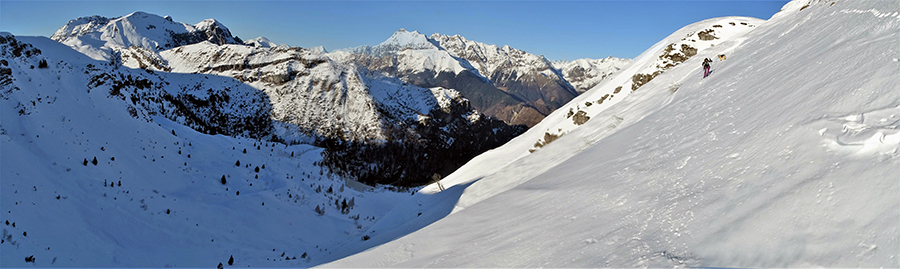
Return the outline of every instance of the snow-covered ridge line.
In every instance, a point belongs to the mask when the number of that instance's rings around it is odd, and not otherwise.
[[[572,100],[567,106],[561,108],[562,112],[549,116],[537,127],[543,129],[544,133],[535,139],[534,145],[528,150],[532,152],[537,150],[580,126],[610,107],[623,100],[629,95],[662,74],[699,54],[706,55],[703,57],[717,59],[716,55],[723,54],[727,55],[744,40],[744,36],[764,21],[759,19],[746,17],[720,17],[706,20],[691,24],[680,29],[657,43],[637,57],[634,61],[607,80],[597,85],[589,91]],[[681,86],[676,83],[667,86],[674,92]],[[613,125],[620,125],[622,121],[615,115]],[[709,51],[715,51],[711,57]]]
[[[344,62],[355,62],[371,70],[398,77],[413,84],[425,87],[458,85],[465,95],[472,99],[474,106],[486,114],[514,124],[534,125],[547,115],[591,86],[595,85],[629,61],[611,58],[594,63],[586,60],[577,65],[567,66],[560,69],[543,57],[505,46],[490,45],[469,40],[459,35],[448,36],[435,33],[428,37],[416,31],[408,31],[401,29],[385,41],[373,47],[367,46],[341,50],[330,56]],[[578,88],[572,85],[567,79],[577,81]]]
[[[163,17],[143,12],[135,12],[122,17],[110,18],[95,16],[78,18],[70,21],[51,36],[52,39],[70,46],[94,59],[101,60],[108,60],[115,57],[115,53],[119,50],[135,46],[154,51],[159,51],[184,45],[207,41],[217,44],[243,44],[241,40],[230,33],[229,29],[219,22],[213,19],[207,19],[193,25],[180,22],[174,22],[170,16]]]
[[[396,78],[370,72],[353,64],[337,61],[322,49],[310,50],[304,48],[240,42],[236,39],[224,43],[222,38],[230,35],[224,26],[213,20],[206,20],[193,26],[140,12],[107,21],[106,26],[77,35],[71,39],[94,44],[86,47],[72,46],[77,50],[89,53],[93,51],[109,51],[109,63],[126,67],[178,73],[215,75],[234,79],[265,93],[272,108],[266,115],[276,121],[269,139],[288,142],[307,141],[323,145],[339,141],[361,144],[352,146],[340,143],[327,149],[323,154],[358,161],[346,166],[327,158],[324,163],[331,171],[349,177],[360,177],[369,170],[378,170],[380,166],[393,166],[397,174],[385,173],[378,176],[367,176],[363,183],[414,186],[423,184],[435,173],[446,174],[479,152],[498,146],[523,130],[517,126],[508,126],[491,118],[487,118],[464,97],[437,101],[433,91],[452,91],[455,85],[435,85],[419,86],[400,82]],[[440,156],[452,150],[463,150],[467,153],[448,156],[446,161],[422,168],[405,163],[419,158],[414,156]],[[131,27],[126,36],[146,42],[129,46],[126,41],[104,38],[120,34],[120,24]],[[414,42],[421,34],[403,32],[392,37],[397,42]],[[394,154],[385,160],[397,160],[392,163],[373,164],[373,157],[385,153]],[[182,35],[170,29],[160,32],[158,25],[171,24],[187,29]],[[59,30],[83,27],[74,24],[86,20],[78,19]],[[363,148],[362,144],[374,144],[379,149]],[[429,132],[427,140],[418,132]],[[361,151],[383,151],[363,155]],[[445,55],[444,60],[454,61],[452,56]],[[472,137],[471,133],[481,133],[482,137]],[[157,43],[174,42],[161,47]],[[421,151],[409,147],[424,147]],[[494,129],[489,133],[481,132],[487,129]]]

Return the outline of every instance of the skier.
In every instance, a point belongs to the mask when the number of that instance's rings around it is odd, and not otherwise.
[[[706,78],[710,73],[710,63],[712,62],[709,58],[705,58],[702,64],[703,65],[704,73],[703,78]]]

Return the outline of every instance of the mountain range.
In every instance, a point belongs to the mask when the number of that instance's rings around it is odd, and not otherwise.
[[[459,37],[399,30],[382,45],[333,51],[290,47],[259,38],[243,41],[214,19],[192,25],[140,11],[120,18],[87,17],[73,20],[50,38],[0,35],[0,267],[548,267],[897,267],[900,152],[897,41],[900,9],[886,2],[793,0],[769,20],[741,17],[712,18],[685,26],[618,68],[615,59],[554,62],[505,46],[486,45]],[[714,58],[711,76],[702,78],[701,61]],[[528,128],[510,123],[542,117]],[[534,91],[533,84],[551,91]]]
[[[385,41],[375,46],[365,46],[342,50],[346,54],[338,54],[340,58],[364,66],[370,70],[396,77],[422,87],[438,86],[457,89],[470,99],[474,107],[485,113],[511,124],[524,124],[532,127],[545,116],[627,64],[630,60],[611,57],[597,60],[583,59],[572,62],[553,63],[545,58],[506,46],[491,45],[469,40],[459,35],[449,36],[436,33],[428,37],[416,31],[401,29]]]

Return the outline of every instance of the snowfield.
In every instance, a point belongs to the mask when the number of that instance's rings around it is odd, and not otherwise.
[[[792,1],[770,19],[747,32],[703,51],[661,74],[553,142],[529,154],[535,139],[544,135],[548,120],[568,112],[566,106],[547,117],[542,123],[502,147],[481,155],[443,180],[444,192],[431,185],[396,207],[370,229],[371,240],[343,251],[343,255],[356,254],[325,265],[329,267],[821,267],[899,267],[900,263],[900,111],[900,15],[900,7],[889,1]],[[713,63],[711,76],[702,80],[701,60],[726,52],[726,61]],[[581,95],[586,97],[615,83],[615,79]],[[665,42],[644,52],[651,55],[665,46]],[[567,106],[579,105],[580,96]]]
[[[0,187],[0,250],[2,267],[213,267],[234,257],[234,266],[275,267],[309,267],[339,243],[362,240],[363,232],[395,204],[410,196],[410,191],[401,192],[369,187],[322,172],[320,148],[302,144],[288,145],[262,141],[238,133],[233,136],[202,134],[184,124],[192,118],[167,112],[171,103],[158,96],[193,96],[197,103],[213,102],[210,92],[229,98],[223,103],[233,106],[213,113],[232,113],[235,117],[259,115],[254,109],[266,109],[265,94],[234,79],[210,75],[178,74],[114,67],[77,52],[67,46],[44,37],[15,37],[3,32],[1,71],[6,72],[0,80],[0,146]],[[151,86],[125,86],[118,90],[123,97],[134,92],[147,93],[147,100],[120,99],[113,93],[120,77],[147,79]],[[38,55],[13,57],[11,39],[26,51],[42,50]],[[107,74],[114,79],[92,81]],[[46,69],[38,66],[41,59],[48,62]]]
[[[274,133],[288,138],[296,125],[270,116],[299,117],[307,124],[334,124],[335,130],[371,134],[382,126],[373,113],[406,121],[430,122],[428,111],[457,109],[466,102],[462,89],[416,87],[403,80],[344,63],[349,53],[278,46],[262,37],[244,42],[230,37],[226,27],[211,19],[192,26],[140,11],[121,18],[87,17],[71,21],[51,38],[0,35],[0,267],[522,267],[900,267],[900,6],[890,1],[794,0],[767,21],[743,17],[714,18],[688,25],[651,47],[634,61],[551,63],[522,53],[449,36],[435,36],[471,57],[505,59],[503,52],[519,55],[519,61],[547,63],[546,74],[588,73],[571,88],[597,83],[523,134],[496,149],[485,152],[437,183],[419,188],[370,187],[329,173],[321,165],[325,149],[303,144],[288,145],[260,139]],[[408,50],[387,46],[357,48],[368,53],[399,53],[417,59],[404,68],[453,71],[498,69],[494,62],[460,61],[415,31],[392,36],[392,43],[422,45]],[[487,121],[480,112],[469,109],[461,113],[471,122]],[[703,58],[714,59],[711,76],[701,79]],[[619,72],[608,76],[594,69],[613,70],[628,62]],[[305,91],[292,91],[291,84],[308,86]],[[465,141],[449,136],[447,144]]]

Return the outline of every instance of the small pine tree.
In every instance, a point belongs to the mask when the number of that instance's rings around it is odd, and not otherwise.
[[[48,63],[47,63],[46,59],[42,59],[39,61],[38,68],[46,68],[48,67]]]
[[[240,161],[238,161],[240,160],[236,161],[235,166],[240,166]]]
[[[91,162],[92,164],[96,166],[98,164],[98,160],[96,158],[95,156]]]
[[[348,204],[346,199],[343,199],[341,203],[341,210],[342,214],[348,214],[350,209],[349,208]]]
[[[88,162],[89,161],[85,158],[83,162],[83,165],[86,166],[87,166]]]
[[[233,255],[231,255],[228,261],[228,265],[233,265],[234,261]]]
[[[224,174],[221,178],[221,184],[225,185],[227,183],[226,178],[226,177]]]
[[[217,267],[217,269],[223,269],[224,267],[222,263],[220,262]]]

